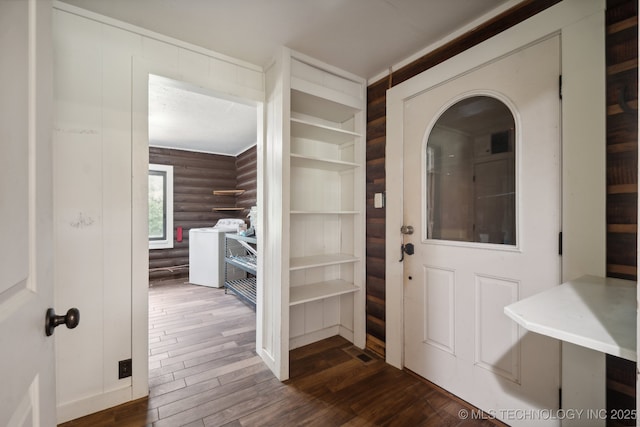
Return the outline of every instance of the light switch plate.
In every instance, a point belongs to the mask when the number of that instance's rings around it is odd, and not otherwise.
[[[374,196],[374,208],[383,208],[384,206],[384,200],[383,193],[375,193]]]

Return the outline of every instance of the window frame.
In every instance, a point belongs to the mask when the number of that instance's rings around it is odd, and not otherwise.
[[[147,198],[149,193],[148,178],[151,172],[157,172],[164,176],[164,182],[165,186],[164,193],[164,238],[158,239],[152,239],[148,236],[149,249],[166,249],[174,247],[174,217],[173,195],[174,184],[173,165],[150,164],[148,168],[147,187]],[[147,228],[148,230],[149,216],[148,201],[147,204]]]
[[[425,244],[489,249],[510,252],[522,252],[522,246],[520,228],[520,217],[521,213],[520,204],[521,193],[520,188],[521,136],[517,129],[521,129],[521,120],[518,110],[513,102],[505,95],[498,91],[482,89],[469,91],[459,94],[442,105],[425,130],[422,140],[422,155],[421,170],[422,192],[421,197],[422,201],[421,214],[422,230],[421,243]],[[512,245],[441,239],[434,239],[429,237],[427,232],[428,220],[428,211],[427,190],[429,183],[427,177],[428,162],[427,153],[429,136],[440,118],[447,110],[459,102],[477,96],[484,96],[493,98],[504,104],[512,114],[515,125],[515,137],[513,142],[515,154],[514,158],[515,196],[515,235],[516,243]]]

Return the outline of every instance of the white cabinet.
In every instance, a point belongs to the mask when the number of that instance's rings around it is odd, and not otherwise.
[[[366,80],[287,49],[283,50],[267,74],[268,98],[267,119],[270,129],[267,137],[266,174],[278,175],[278,164],[282,167],[281,188],[267,190],[268,212],[282,215],[280,252],[285,259],[264,262],[282,269],[275,277],[279,276],[282,288],[273,292],[280,295],[281,321],[289,323],[282,326],[282,357],[286,359],[288,350],[335,335],[341,335],[360,347],[365,346],[365,261],[364,256],[365,188],[365,148]],[[289,376],[287,360],[282,363],[284,373],[281,378]]]

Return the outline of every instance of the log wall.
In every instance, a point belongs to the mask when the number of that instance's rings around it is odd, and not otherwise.
[[[188,277],[189,249],[189,232],[190,228],[212,227],[221,218],[237,217],[245,218],[249,210],[237,211],[213,211],[213,207],[246,207],[254,205],[256,190],[255,147],[250,149],[236,157],[161,148],[149,147],[149,162],[174,166],[174,237],[177,227],[182,227],[183,238],[181,242],[174,241],[174,248],[149,250],[149,280],[155,280]],[[242,196],[214,196],[213,190],[239,189],[241,184],[246,191]]]
[[[246,217],[251,207],[257,205],[257,150],[255,145],[253,147],[240,154],[236,158],[236,165],[237,189],[246,190],[243,194],[237,197],[236,206],[241,207],[246,209],[241,213]]]
[[[606,18],[607,31],[606,40],[607,86],[607,220],[607,276],[619,278],[637,280],[637,244],[638,192],[638,27],[637,1],[633,0],[608,0]],[[635,411],[636,383],[635,379],[636,363],[607,355],[607,409]],[[626,425],[636,425],[636,421],[628,417],[622,420],[607,419],[607,426]]]

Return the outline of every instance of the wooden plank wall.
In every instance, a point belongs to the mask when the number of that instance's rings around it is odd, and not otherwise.
[[[606,44],[607,76],[607,276],[637,280],[637,247],[638,187],[638,17],[636,0],[607,0],[606,23],[607,27]],[[607,355],[607,409],[635,410],[635,381],[636,363]],[[626,425],[637,425],[633,419],[617,420],[607,419],[607,426]]]
[[[559,2],[561,0],[526,0],[476,28],[409,64],[395,71],[387,77],[369,85],[367,96],[367,154],[366,177],[367,208],[366,217],[366,256],[367,278],[366,282],[367,302],[367,349],[384,356],[385,350],[385,209],[374,209],[373,204],[374,193],[385,192],[386,106],[386,90],[478,44]]]
[[[243,194],[237,197],[236,206],[246,208],[241,214],[244,219],[249,212],[249,209],[257,204],[257,150],[255,145],[236,157],[236,165],[237,189],[242,189],[246,191]]]
[[[189,247],[189,229],[214,226],[219,218],[238,217],[244,218],[249,211],[233,212],[214,212],[213,207],[224,207],[249,206],[255,204],[255,178],[250,176],[255,174],[255,147],[236,157],[193,152],[153,147],[149,148],[150,163],[173,165],[174,169],[174,228],[183,227],[183,242],[174,241],[174,249],[158,249],[149,251],[149,280],[159,280],[182,277],[188,277]],[[213,189],[236,189],[239,182],[243,185],[243,189],[248,190],[242,198],[231,196],[213,196]]]

